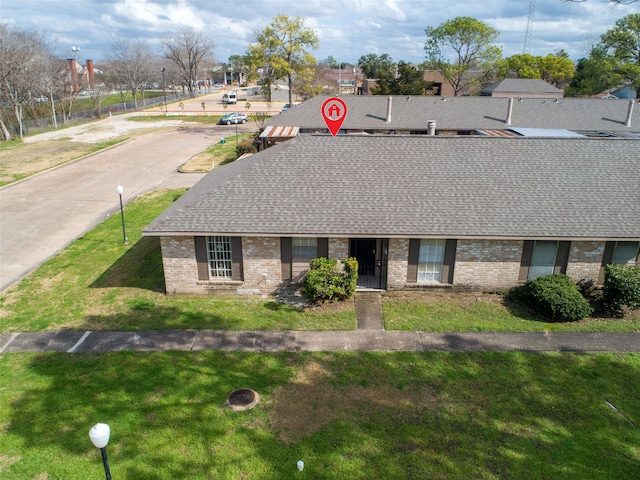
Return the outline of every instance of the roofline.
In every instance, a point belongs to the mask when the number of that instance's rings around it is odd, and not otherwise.
[[[207,232],[199,231],[187,232],[165,231],[167,232],[147,231],[142,230],[142,235],[147,237],[200,236],[235,236],[256,238],[263,237],[316,237],[339,238],[377,238],[400,239],[448,238],[453,238],[463,240],[546,240],[569,241],[640,241],[640,236],[636,237],[595,237],[573,236],[524,236],[474,235],[442,234],[438,235],[430,234],[397,235],[381,234],[350,234],[346,233],[334,234],[324,234],[316,232],[302,233],[271,233],[227,232]]]

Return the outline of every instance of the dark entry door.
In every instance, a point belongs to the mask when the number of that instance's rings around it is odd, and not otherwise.
[[[357,284],[359,287],[385,289],[386,287],[387,257],[388,243],[387,239],[358,238],[350,239],[350,256],[358,259],[358,280]]]

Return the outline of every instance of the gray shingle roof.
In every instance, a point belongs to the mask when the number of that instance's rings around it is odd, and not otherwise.
[[[552,96],[562,97],[564,91],[540,79],[528,79],[508,78],[493,84],[487,87],[482,90],[482,94],[495,92],[508,93],[516,93],[514,92],[537,94],[548,94]]]
[[[438,130],[464,130],[509,128],[506,122],[509,105],[509,97],[440,97],[418,96],[392,96],[391,122],[387,122],[388,96],[342,96],[348,107],[348,113],[342,128],[354,130],[427,130],[427,123],[432,120],[436,121]],[[629,100],[615,100],[564,98],[560,99],[516,98],[513,104],[511,126],[519,127],[563,129],[578,131],[602,130],[607,131],[640,132],[640,105],[634,104],[630,128],[625,125],[629,106]],[[320,112],[322,104],[328,97],[319,95],[271,118],[266,124],[274,126],[293,126],[305,129],[328,131]]]
[[[404,236],[543,238],[640,238],[640,141],[623,139],[565,139],[392,136],[341,136],[315,135],[299,137],[212,171],[145,229],[146,235],[187,234],[209,234],[299,236]]]

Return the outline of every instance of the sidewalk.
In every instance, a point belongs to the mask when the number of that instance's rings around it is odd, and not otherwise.
[[[0,334],[0,353],[29,352],[64,352],[155,351],[198,351],[207,350],[261,352],[296,351],[390,351],[515,351],[538,352],[640,352],[640,332],[626,333],[558,332],[486,333],[440,333],[370,330],[335,331],[250,331],[191,330],[168,330],[164,331],[111,332],[107,331],[56,331]]]

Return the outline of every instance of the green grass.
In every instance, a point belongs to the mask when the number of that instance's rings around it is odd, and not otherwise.
[[[322,314],[312,310],[303,311],[297,306],[276,302],[274,298],[237,297],[233,296],[165,296],[159,239],[140,236],[142,229],[173,202],[184,190],[178,191],[158,191],[140,198],[125,207],[125,220],[129,245],[123,245],[120,215],[114,215],[77,240],[14,287],[0,296],[0,314],[3,332],[61,329],[111,330],[188,329],[346,330],[355,328],[356,320],[354,310]]]
[[[589,318],[582,321],[559,323],[543,321],[517,305],[504,302],[501,295],[473,294],[459,294],[460,300],[454,303],[447,299],[440,298],[437,293],[433,295],[426,293],[419,299],[396,298],[383,295],[382,307],[386,330],[430,331],[434,332],[485,331],[572,331],[611,332],[640,331],[640,312],[630,312],[625,319],[611,318]]]
[[[100,421],[111,425],[111,440],[107,448],[113,478],[142,480],[183,479],[396,479],[636,479],[640,458],[640,354],[427,353],[287,353],[275,354],[208,352],[133,353],[121,352],[101,354],[6,354],[0,357],[0,425],[0,475],[3,480],[104,478],[99,451],[91,445],[87,434],[92,425]],[[262,396],[253,410],[234,412],[224,406],[227,395],[237,388],[252,388]],[[305,461],[304,472],[297,472],[296,460]]]

